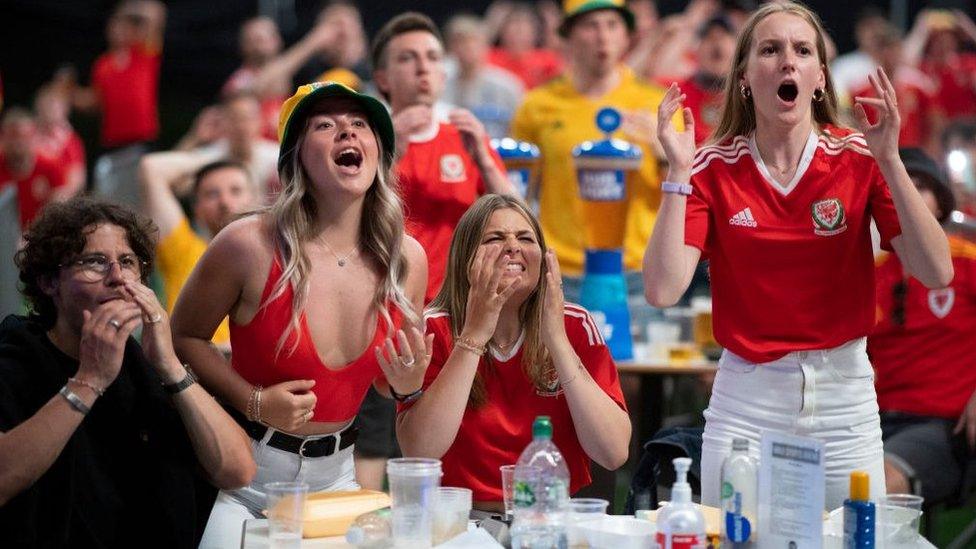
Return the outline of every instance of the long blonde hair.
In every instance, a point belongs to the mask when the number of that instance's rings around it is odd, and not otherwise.
[[[314,224],[317,214],[316,199],[310,191],[309,177],[301,163],[300,152],[305,139],[308,120],[290,153],[291,157],[281,167],[278,173],[283,186],[274,203],[263,210],[271,220],[275,259],[282,261],[282,275],[261,307],[265,307],[283,294],[289,285],[293,291],[291,321],[276,345],[276,353],[280,353],[292,332],[298,333],[299,320],[308,298],[311,263],[302,245],[314,238]],[[408,265],[401,249],[404,235],[404,218],[400,197],[394,188],[393,151],[384,151],[381,138],[372,127],[379,152],[380,161],[374,181],[366,192],[360,226],[359,249],[374,258],[380,267],[382,279],[374,295],[373,304],[386,323],[389,334],[393,331],[394,323],[387,304],[392,302],[411,323],[419,320],[401,286],[407,275]],[[297,348],[300,338],[296,337],[289,353]]]
[[[544,258],[548,249],[539,223],[519,198],[504,195],[488,194],[478,199],[458,221],[451,243],[444,283],[428,309],[432,311],[444,311],[449,314],[452,336],[459,337],[466,317],[466,308],[470,286],[468,273],[491,215],[497,210],[512,209],[521,214],[531,225]],[[548,286],[546,282],[546,262],[542,260],[539,283],[519,309],[519,321],[525,332],[522,348],[522,367],[537,389],[545,390],[554,373],[551,359],[541,337],[542,318],[546,293]],[[486,403],[487,397],[484,375],[493,373],[492,357],[488,353],[485,358],[488,366],[487,371],[477,371],[469,396],[468,407],[477,408]]]
[[[741,78],[745,73],[756,26],[768,16],[778,13],[788,13],[800,17],[810,24],[816,34],[816,45],[818,58],[825,77],[824,96],[822,100],[813,102],[813,118],[819,129],[825,124],[839,125],[837,97],[826,57],[825,30],[819,17],[811,10],[802,4],[791,1],[779,1],[765,4],[752,14],[743,27],[738,37],[731,71],[725,82],[724,101],[721,119],[713,132],[710,142],[721,142],[737,136],[750,134],[756,127],[755,109],[751,98],[744,97],[739,88]]]

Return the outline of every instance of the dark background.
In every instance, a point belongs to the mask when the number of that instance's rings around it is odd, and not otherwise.
[[[309,28],[321,2],[317,0],[168,0],[160,96],[162,133],[158,145],[169,146],[189,127],[195,114],[204,106],[213,102],[223,81],[238,66],[237,29],[242,21],[262,10],[280,20],[286,43],[292,43]],[[104,24],[116,0],[0,0],[0,71],[4,92],[4,104],[29,106],[34,92],[59,66],[72,65],[77,69],[80,80],[86,83],[91,63],[105,48]],[[358,2],[370,35],[392,16],[409,9],[426,13],[440,23],[459,11],[482,12],[491,0],[403,0],[395,2]],[[855,15],[864,6],[870,4],[889,10],[889,2],[873,0],[865,2],[855,1],[820,0],[807,3],[822,17],[841,52],[853,49],[852,29]],[[971,13],[974,0],[940,0],[933,2],[914,0],[902,0],[910,20],[922,7],[959,7]],[[96,143],[97,121],[93,116],[74,116],[72,120],[87,143]],[[658,0],[659,10],[663,16],[683,9],[688,0]]]

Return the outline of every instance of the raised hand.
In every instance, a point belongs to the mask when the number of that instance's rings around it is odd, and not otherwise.
[[[433,119],[433,111],[430,106],[417,104],[407,107],[393,116],[393,123],[398,144],[401,140],[405,143],[408,142],[410,136],[430,126]]]
[[[93,311],[83,310],[83,323],[79,348],[79,368],[75,377],[104,390],[115,380],[121,368],[127,339],[140,322],[141,311],[134,302],[122,300],[112,300],[101,305]]]
[[[878,96],[877,98],[859,96],[855,98],[854,114],[858,130],[863,133],[869,149],[875,158],[882,158],[886,156],[898,157],[898,143],[901,121],[894,88],[888,77],[882,68],[878,67],[875,75],[869,75],[869,80]],[[865,105],[870,105],[878,111],[877,123],[871,124],[865,110]]]
[[[657,135],[671,169],[681,172],[690,172],[695,155],[694,120],[690,108],[681,106],[686,97],[677,85],[672,83],[658,108]],[[678,132],[671,120],[678,108],[682,110],[684,125],[684,131]]]
[[[281,383],[264,388],[261,393],[260,420],[264,423],[276,429],[287,432],[294,432],[311,419],[317,398],[311,390],[315,384],[315,380],[294,380]]]
[[[542,323],[542,334],[543,343],[550,349],[556,344],[568,338],[565,331],[564,306],[565,301],[559,264],[554,252],[550,249],[546,254],[545,259],[547,267],[546,278],[547,286],[544,304]]]
[[[466,150],[475,160],[485,160],[485,157],[488,153],[486,142],[488,134],[484,126],[470,111],[463,109],[453,109],[449,115],[449,122],[458,129],[461,134],[462,140]]]
[[[168,314],[159,302],[154,292],[144,285],[137,281],[126,281],[123,286],[123,291],[134,304],[140,309],[143,326],[141,341],[142,348],[146,357],[160,372],[165,381],[174,382],[179,380],[167,379],[171,376],[165,375],[167,366],[179,365],[179,361],[173,348],[172,337]],[[175,374],[181,378],[182,370]]]
[[[425,337],[423,333],[415,327],[410,327],[409,334],[403,330],[398,330],[396,337],[398,345],[394,345],[393,338],[387,338],[383,347],[377,346],[375,350],[376,357],[389,385],[397,394],[408,395],[418,390],[422,387],[425,372],[430,362],[432,350],[433,334],[429,334]]]
[[[505,303],[513,293],[522,279],[521,275],[503,283],[502,279],[507,265],[511,258],[508,254],[502,252],[502,246],[497,243],[479,247],[469,269],[468,276],[470,286],[466,308],[466,315],[462,336],[471,339],[480,345],[485,344],[494,334],[500,312]]]

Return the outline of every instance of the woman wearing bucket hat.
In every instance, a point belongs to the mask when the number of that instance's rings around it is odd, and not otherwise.
[[[826,60],[825,33],[817,15],[799,3],[785,2],[763,5],[745,24],[737,42],[732,68],[726,82],[724,111],[711,145],[695,151],[692,116],[677,85],[670,88],[659,110],[658,134],[670,164],[661,207],[643,264],[647,299],[656,306],[671,306],[686,289],[700,258],[708,258],[714,297],[714,334],[724,350],[708,407],[702,449],[702,504],[719,504],[719,470],[734,437],[750,438],[750,448],[758,449],[761,429],[772,429],[815,438],[825,442],[826,509],[838,507],[846,497],[851,470],[869,471],[872,494],[884,494],[884,469],[878,407],[864,338],[874,325],[874,265],[870,234],[872,217],[880,230],[883,248],[895,250],[909,272],[930,288],[945,287],[954,276],[945,234],[926,207],[897,153],[900,120],[894,90],[883,69],[870,77],[876,97],[856,97],[855,113],[861,134],[837,126],[837,101]],[[687,130],[678,134],[668,119],[681,109]],[[878,112],[877,123],[867,121],[866,105]]]
[[[201,547],[227,547],[239,545],[242,520],[257,516],[265,504],[264,484],[276,481],[304,481],[312,491],[355,489],[353,447],[358,431],[350,425],[370,385],[401,399],[420,389],[430,354],[430,342],[415,328],[426,285],[426,259],[420,245],[404,233],[402,207],[390,180],[395,144],[390,115],[377,100],[333,82],[303,85],[283,106],[279,124],[281,147],[278,165],[282,190],[273,205],[228,225],[213,241],[181,293],[174,312],[174,337],[178,351],[199,375],[200,381],[228,403],[251,438],[259,473],[249,487],[218,495]],[[207,343],[223,316],[230,316],[232,359],[229,363]]]

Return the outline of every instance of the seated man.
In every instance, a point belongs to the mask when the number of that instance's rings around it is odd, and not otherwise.
[[[970,452],[976,443],[976,370],[971,366],[976,348],[976,245],[950,235],[949,241],[955,275],[949,287],[931,290],[906,275],[898,258],[892,253],[881,258],[876,269],[876,281],[878,323],[868,339],[868,351],[876,372],[876,385],[884,444],[887,493],[916,493],[932,503],[950,496],[959,488],[966,451],[964,438],[953,436],[965,430]],[[953,195],[936,164],[919,149],[901,149],[902,159],[923,199],[940,222],[945,222],[955,207]]]
[[[119,206],[82,199],[47,206],[25,236],[25,247],[15,255],[24,294],[32,309],[30,317],[8,316],[0,325],[0,526],[4,547],[195,547],[203,528],[197,528],[197,517],[207,517],[206,492],[197,472],[200,468],[215,486],[232,489],[249,483],[256,470],[247,436],[180,363],[173,349],[168,315],[144,283],[153,265],[153,224]],[[129,336],[142,324],[141,345]]]
[[[238,215],[257,206],[257,193],[248,171],[242,164],[226,160],[207,163],[203,157],[183,152],[163,152],[146,155],[140,163],[140,179],[143,189],[144,210],[159,227],[160,238],[156,246],[158,265],[164,284],[167,311],[171,311],[181,289],[207,247],[209,240]],[[194,224],[207,233],[203,236],[194,231],[177,197],[179,186],[189,180],[192,185]],[[229,328],[225,318],[214,334],[213,343],[223,350],[229,350]]]

